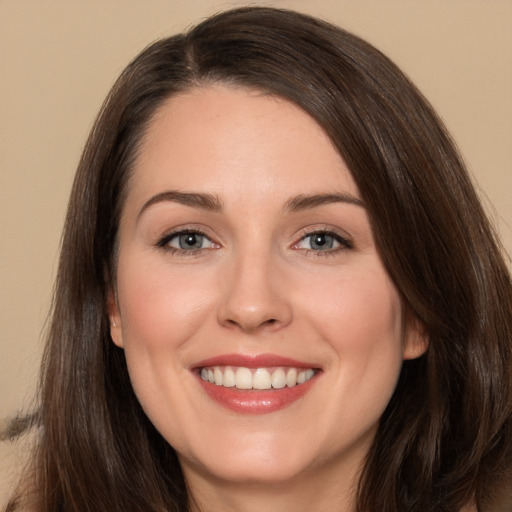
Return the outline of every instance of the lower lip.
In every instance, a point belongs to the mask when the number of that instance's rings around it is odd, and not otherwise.
[[[222,386],[218,386],[202,379],[198,376],[199,383],[209,397],[219,404],[235,412],[249,414],[262,414],[277,411],[290,405],[303,397],[309,391],[316,381],[319,375],[317,373],[313,378],[302,384],[291,387],[286,387],[281,389],[265,390],[240,390],[233,387],[229,388]]]

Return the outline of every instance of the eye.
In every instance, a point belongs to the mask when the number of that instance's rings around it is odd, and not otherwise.
[[[215,248],[216,246],[206,235],[197,231],[183,230],[167,235],[159,241],[157,245],[162,248],[175,251],[190,252],[199,251],[203,249]]]
[[[334,252],[346,248],[352,248],[352,244],[349,240],[334,232],[326,231],[315,231],[317,232],[310,233],[304,236],[293,248],[318,252]]]

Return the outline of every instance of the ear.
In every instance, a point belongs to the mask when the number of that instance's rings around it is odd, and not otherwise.
[[[121,318],[117,301],[117,298],[113,290],[109,290],[107,298],[107,308],[110,324],[110,331],[111,337],[115,345],[121,348],[124,348],[123,333],[122,334]]]
[[[408,316],[404,332],[403,353],[403,359],[406,360],[415,359],[423,355],[427,351],[429,344],[429,338],[425,327],[422,322],[415,317]]]

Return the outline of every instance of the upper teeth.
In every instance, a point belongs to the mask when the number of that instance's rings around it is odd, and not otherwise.
[[[292,387],[310,380],[315,374],[315,370],[309,369],[283,368],[284,367],[251,369],[245,367],[215,366],[201,369],[200,375],[202,379],[218,386],[230,387],[234,387],[245,390],[253,389],[262,390],[274,388],[279,389],[286,387]]]

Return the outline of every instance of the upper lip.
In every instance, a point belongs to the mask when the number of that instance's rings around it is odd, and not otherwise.
[[[268,367],[275,367],[279,366],[301,368],[318,368],[318,365],[307,362],[299,361],[294,359],[273,354],[265,354],[249,355],[233,353],[216,356],[200,361],[192,365],[193,368],[198,368],[216,366],[230,366],[252,368],[252,369]]]

